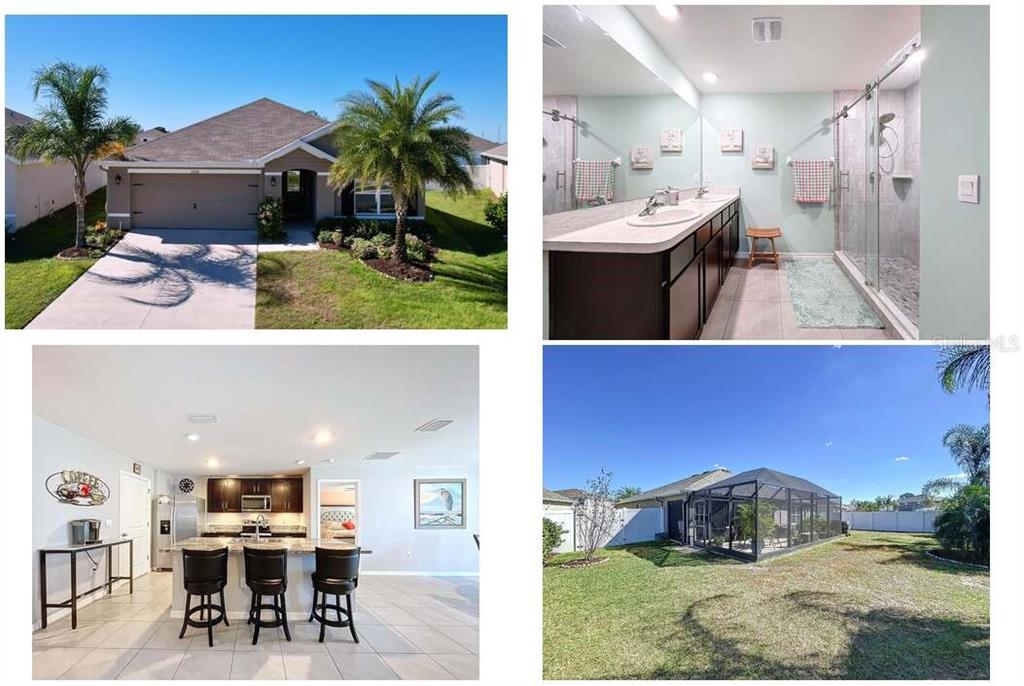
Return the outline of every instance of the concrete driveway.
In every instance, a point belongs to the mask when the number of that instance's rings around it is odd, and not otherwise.
[[[255,314],[257,237],[255,231],[175,229],[148,230],[138,229],[132,231],[30,323],[27,328],[100,329],[254,328]]]

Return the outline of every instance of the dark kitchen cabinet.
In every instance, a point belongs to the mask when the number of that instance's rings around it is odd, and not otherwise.
[[[303,478],[281,478],[272,480],[271,489],[271,504],[272,512],[300,513],[304,511]]]
[[[224,513],[241,512],[241,507],[242,484],[240,479],[234,478],[208,478],[207,483],[207,507],[209,512]]]
[[[266,478],[246,478],[241,480],[242,484],[242,495],[272,495],[272,479]]]
[[[739,199],[726,205],[670,248],[656,253],[607,253],[568,251],[548,252],[549,326],[551,339],[601,340],[630,339],[641,340],[698,338],[738,251],[739,241]]]

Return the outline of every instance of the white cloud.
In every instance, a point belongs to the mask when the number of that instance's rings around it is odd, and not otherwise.
[[[899,462],[905,462],[910,460],[911,459],[907,456],[899,456],[895,458],[894,457],[894,461]]]
[[[834,441],[828,440],[825,442],[825,447],[828,448],[832,447]]]
[[[966,479],[969,475],[965,472],[961,472],[961,473],[942,476],[939,478],[946,479]]]

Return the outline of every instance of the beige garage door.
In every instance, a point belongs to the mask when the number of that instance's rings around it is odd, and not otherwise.
[[[138,228],[227,229],[256,229],[256,213],[259,200],[259,174],[133,174],[132,178],[132,224]]]

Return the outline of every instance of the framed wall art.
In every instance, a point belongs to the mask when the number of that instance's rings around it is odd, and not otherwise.
[[[751,168],[754,169],[769,170],[774,169],[775,165],[774,154],[774,150],[773,146],[765,145],[752,145]]]
[[[466,528],[466,479],[414,479],[414,499],[415,529],[459,529]]]
[[[665,128],[661,130],[660,139],[660,150],[663,152],[683,152],[683,147],[682,128]]]
[[[743,129],[722,129],[720,133],[720,150],[723,152],[740,152],[743,148]]]

